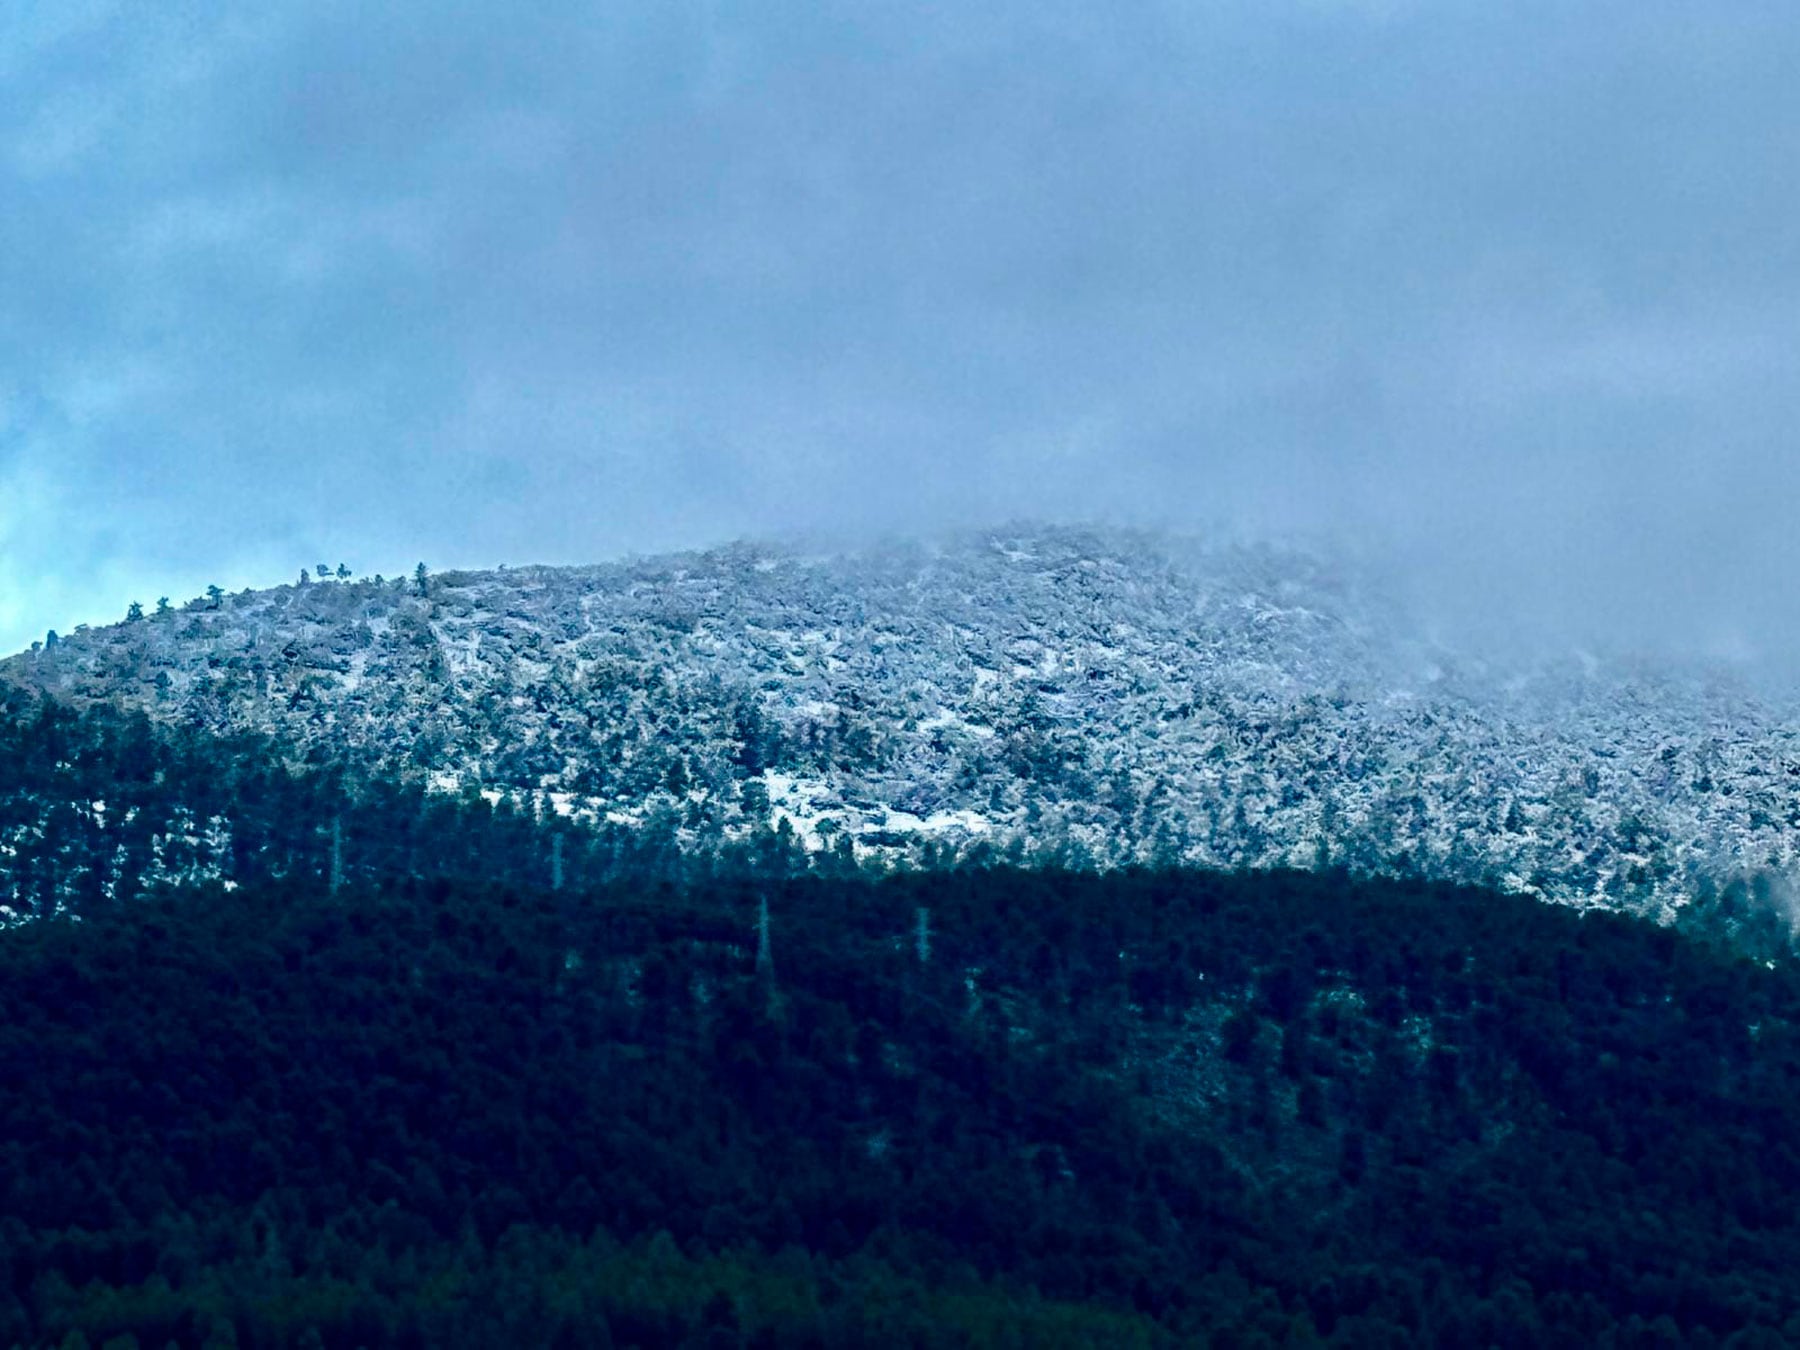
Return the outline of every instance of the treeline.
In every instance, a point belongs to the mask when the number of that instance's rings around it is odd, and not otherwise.
[[[354,755],[318,755],[296,764],[281,746],[259,736],[215,737],[199,729],[162,726],[139,713],[102,706],[82,709],[29,692],[0,686],[0,902],[15,920],[75,913],[169,889],[219,881],[233,887],[270,881],[381,884],[424,874],[475,883],[503,879],[551,888],[565,878],[572,887],[628,879],[691,883],[718,875],[850,874],[861,870],[850,847],[810,858],[790,832],[762,829],[729,844],[694,847],[680,814],[669,810],[637,823],[577,822],[558,816],[545,797],[488,801],[479,794],[430,792],[420,779],[394,780]]]
[[[218,881],[230,887],[272,881],[384,885],[428,875],[472,884],[494,881],[579,889],[626,881],[694,887],[733,877],[880,877],[894,871],[1013,866],[1093,871],[1094,858],[1086,844],[1045,829],[1032,840],[950,842],[886,833],[877,851],[858,851],[848,834],[838,834],[827,849],[809,852],[789,828],[750,825],[767,817],[769,799],[759,779],[747,781],[730,831],[724,830],[717,801],[663,799],[636,818],[565,817],[546,793],[486,797],[472,788],[453,795],[383,773],[369,752],[315,745],[296,763],[296,747],[255,735],[217,736],[198,726],[169,726],[107,704],[81,707],[0,682],[0,922],[72,913],[162,890]],[[1795,902],[1787,887],[1761,873],[1700,884],[1675,921],[1682,930],[1727,943],[1760,959],[1789,959],[1795,950]]]

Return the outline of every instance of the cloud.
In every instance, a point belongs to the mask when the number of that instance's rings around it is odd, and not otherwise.
[[[151,579],[192,594],[214,579],[278,581],[323,555],[369,568],[587,558],[791,528],[889,529],[1031,514],[1331,531],[1392,542],[1446,615],[1508,608],[1557,632],[1653,645],[1712,645],[1722,623],[1761,649],[1800,646],[1783,503],[1795,488],[1800,239],[1787,100],[1800,26],[1791,6],[1355,4],[720,5],[273,4],[232,17],[210,6],[16,6],[0,25],[0,368],[7,382],[0,485],[37,484],[0,510],[45,521],[7,536],[0,645],[121,609]]]

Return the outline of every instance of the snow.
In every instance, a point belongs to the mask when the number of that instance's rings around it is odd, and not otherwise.
[[[1168,858],[1242,866],[1307,860],[1323,836],[1333,859],[1375,869],[1402,857],[1431,875],[1484,879],[1556,899],[1667,911],[1703,873],[1800,870],[1800,704],[1742,688],[1716,669],[1660,667],[1584,651],[1530,665],[1476,660],[1430,640],[1348,562],[1298,550],[1217,546],[1123,532],[1020,528],[828,557],[761,544],[582,568],[527,567],[434,577],[429,594],[357,581],[287,588],[67,637],[58,648],[0,662],[0,678],[133,705],[185,725],[276,735],[303,753],[323,740],[367,753],[439,791],[527,803],[541,793],[557,816],[638,825],[671,808],[727,835],[786,821],[807,848],[828,847],[841,831],[869,850],[905,850],[911,841],[1077,841],[1103,863]],[[764,821],[742,818],[742,792],[758,778],[770,804]],[[202,847],[191,829],[173,832],[175,854]]]

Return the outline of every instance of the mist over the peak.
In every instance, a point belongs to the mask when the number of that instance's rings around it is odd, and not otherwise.
[[[234,18],[206,6],[16,6],[0,23],[0,647],[207,585],[273,584],[323,560],[366,570],[598,558],[805,529],[862,535],[1030,518],[1335,538],[1382,554],[1445,633],[1521,632],[1537,642],[1791,664],[1800,656],[1800,551],[1787,518],[1800,486],[1800,217],[1791,110],[1800,18],[1790,5],[1225,3],[1205,6],[551,5],[513,8],[277,4]]]

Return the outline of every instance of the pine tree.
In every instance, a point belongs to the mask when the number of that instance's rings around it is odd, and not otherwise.
[[[770,915],[768,901],[766,895],[759,898],[757,924],[757,945],[756,966],[759,977],[767,981],[773,978],[772,950],[770,931]]]

